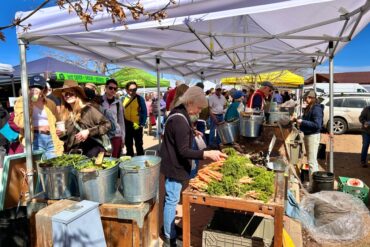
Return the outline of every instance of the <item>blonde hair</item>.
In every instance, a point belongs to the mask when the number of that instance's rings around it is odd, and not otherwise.
[[[182,95],[186,92],[189,87],[185,84],[182,84],[177,87],[176,88],[174,100],[172,102],[169,108],[171,110],[177,106],[179,105],[179,100]]]
[[[190,105],[190,104],[194,104],[200,107],[204,108],[208,106],[208,102],[206,97],[203,91],[200,87],[196,86],[191,86],[193,87],[188,88],[184,94],[183,95],[179,100],[179,104]]]
[[[73,106],[73,108],[70,104],[65,101],[63,95],[61,98],[61,110],[60,112],[61,120],[66,121],[71,118],[75,121],[78,122],[81,118],[81,111],[82,109],[87,103],[80,95],[77,90],[73,90],[76,96],[76,101]]]

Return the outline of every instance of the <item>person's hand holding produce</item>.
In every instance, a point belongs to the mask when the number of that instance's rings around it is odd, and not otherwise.
[[[210,150],[208,151],[204,151],[203,155],[204,159],[210,159],[214,161],[219,161],[223,159],[228,157],[227,155],[217,150]]]

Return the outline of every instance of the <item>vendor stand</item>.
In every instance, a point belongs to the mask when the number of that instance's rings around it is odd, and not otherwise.
[[[191,245],[190,222],[190,208],[191,204],[196,204],[237,210],[264,214],[269,215],[274,217],[274,247],[281,247],[282,245],[283,224],[284,208],[284,179],[280,179],[276,176],[275,180],[280,182],[275,184],[277,185],[275,192],[276,194],[273,201],[268,203],[264,203],[260,201],[248,199],[242,199],[234,197],[220,196],[213,196],[193,190],[189,187],[182,192],[183,214],[183,246],[187,247]],[[283,176],[283,173],[277,173],[277,176]]]

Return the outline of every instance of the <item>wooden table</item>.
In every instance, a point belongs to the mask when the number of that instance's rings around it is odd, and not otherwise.
[[[183,247],[189,247],[191,242],[190,222],[190,208],[191,204],[196,204],[237,210],[250,212],[261,213],[275,217],[274,218],[274,247],[282,247],[282,240],[284,208],[284,191],[285,183],[282,173],[277,173],[275,179],[276,183],[275,195],[272,203],[264,203],[260,201],[244,199],[234,197],[218,196],[213,196],[193,190],[189,187],[182,192],[183,222]]]

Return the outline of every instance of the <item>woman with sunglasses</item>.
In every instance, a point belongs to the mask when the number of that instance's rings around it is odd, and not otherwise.
[[[81,149],[84,155],[91,157],[96,157],[98,153],[105,152],[105,150],[101,143],[102,143],[101,137],[108,132],[111,126],[110,122],[105,118],[103,114],[89,103],[87,102],[87,98],[82,88],[78,86],[77,82],[70,80],[66,80],[62,88],[56,89],[53,93],[62,98],[61,116],[61,120],[65,122],[66,135],[64,136],[65,148],[67,152],[73,149]]]
[[[32,134],[31,132],[32,144],[32,151],[39,150],[44,152],[43,156],[47,159],[55,157],[63,153],[63,142],[57,137],[56,123],[59,119],[56,106],[54,102],[46,97],[46,80],[41,76],[33,76],[29,82],[29,94],[30,100],[29,104],[30,110],[30,119]],[[23,99],[22,96],[17,99],[14,109],[14,122],[20,129],[19,140],[25,147],[24,130],[24,122]]]

